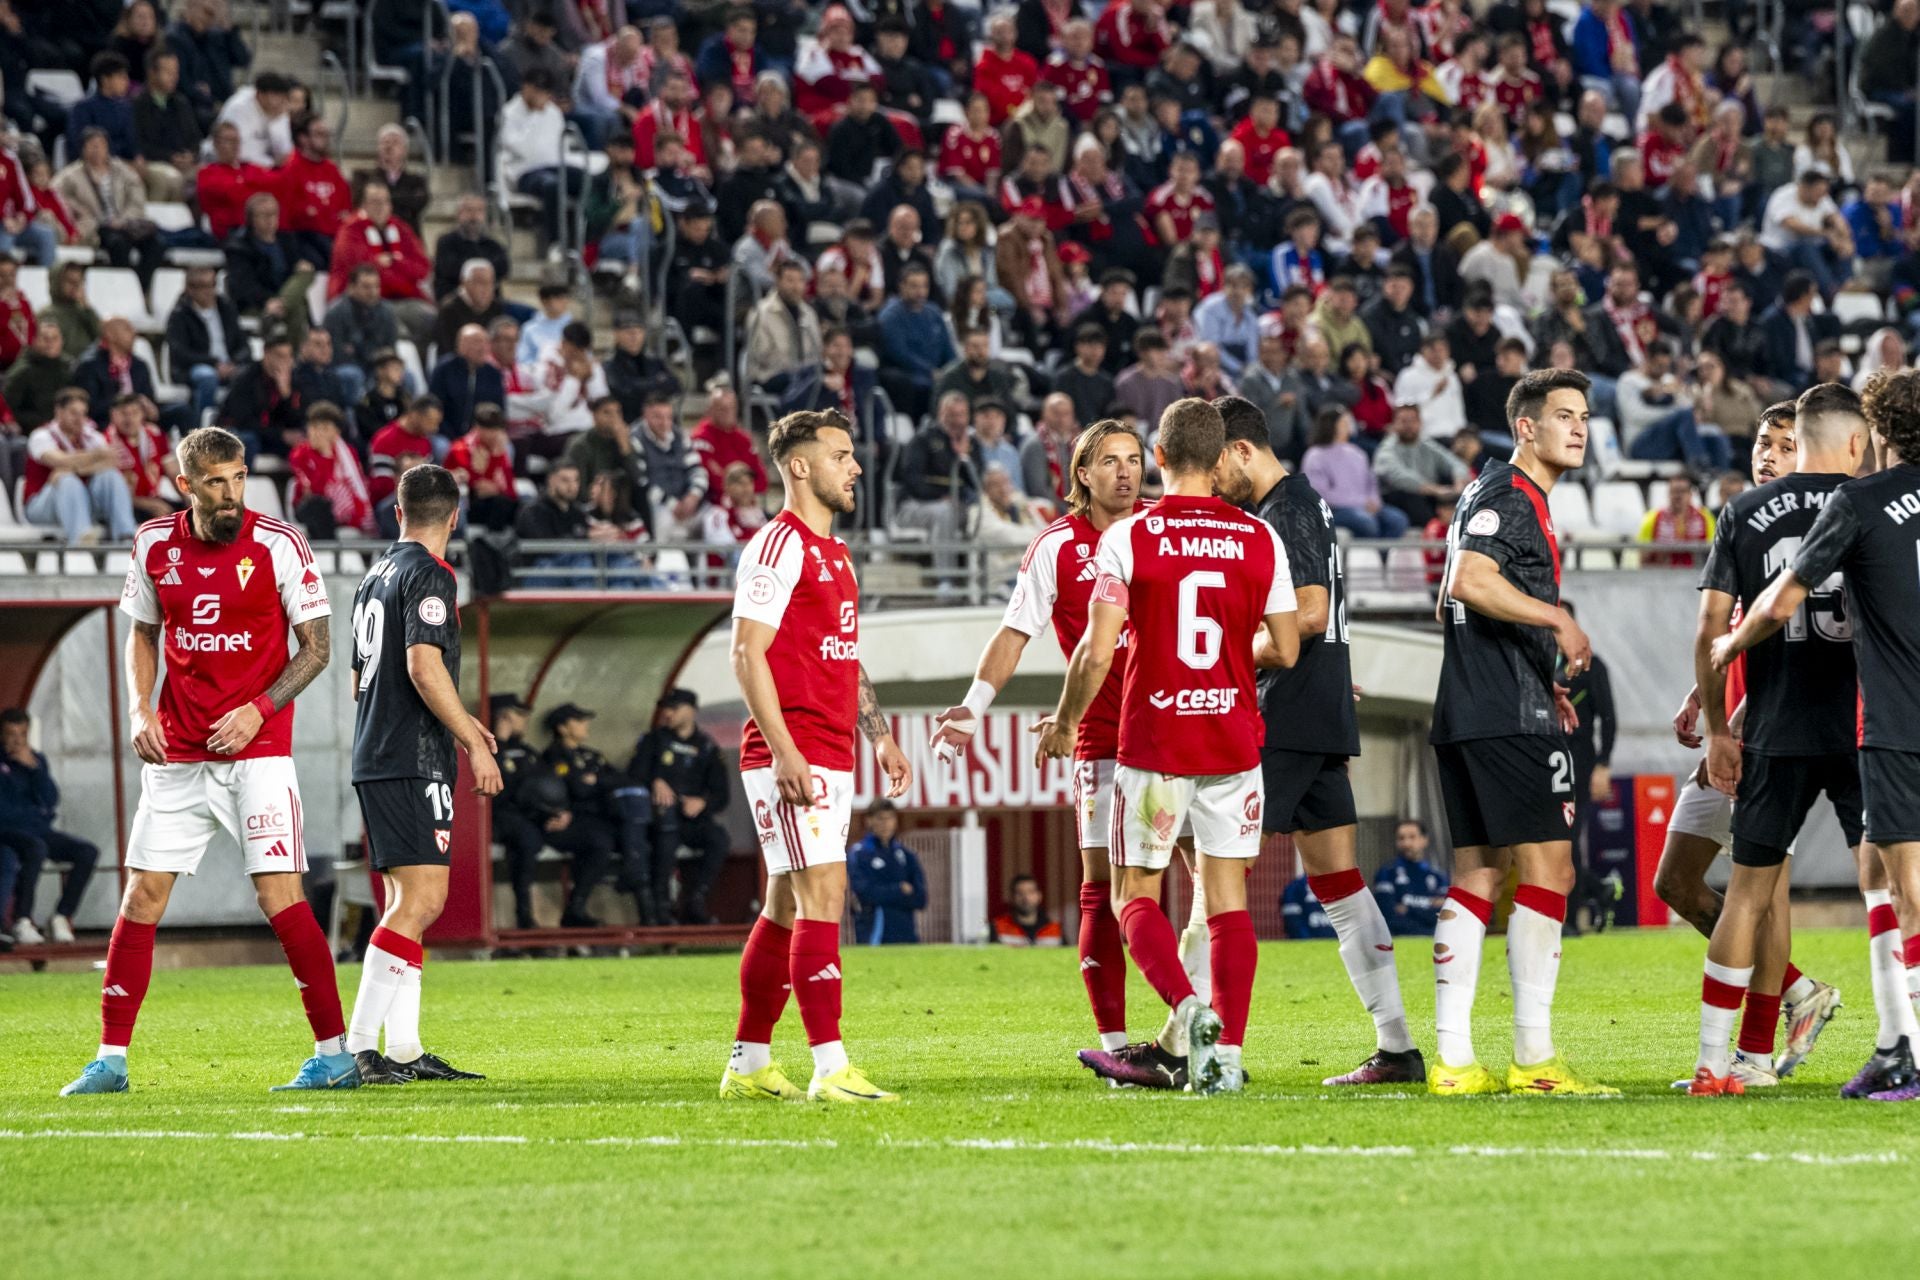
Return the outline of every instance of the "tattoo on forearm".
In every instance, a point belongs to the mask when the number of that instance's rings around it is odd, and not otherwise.
[[[328,619],[317,619],[296,625],[295,632],[299,647],[267,694],[276,708],[284,707],[311,683],[328,664],[330,657],[330,625]]]
[[[870,743],[876,743],[890,732],[887,723],[878,706],[876,693],[863,668],[859,680],[858,722],[861,732]]]

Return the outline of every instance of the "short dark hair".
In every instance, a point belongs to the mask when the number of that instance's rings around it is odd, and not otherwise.
[[[437,525],[446,521],[458,510],[460,498],[459,487],[451,472],[437,465],[424,463],[411,468],[400,477],[397,488],[397,505],[405,524]]]
[[[306,423],[310,426],[317,422],[326,422],[343,431],[346,425],[346,417],[340,408],[331,402],[323,400],[314,403],[308,407],[305,416]]]
[[[1031,883],[1037,888],[1039,883],[1036,877],[1030,874],[1021,873],[1014,876],[1008,881],[1008,890],[1009,894],[1023,883]],[[0,719],[0,723],[4,723],[4,719]]]
[[[1103,345],[1107,342],[1106,332],[1099,325],[1091,323],[1083,323],[1076,330],[1074,336],[1075,345],[1098,342]]]
[[[1429,836],[1430,832],[1426,822],[1416,817],[1402,817],[1395,822],[1395,832],[1401,827],[1410,825],[1415,827],[1423,836]]]
[[[836,410],[802,411],[786,415],[773,424],[768,437],[768,449],[776,464],[782,464],[798,447],[815,441],[822,430],[834,429],[851,433],[851,425],[846,416]]]
[[[116,52],[109,50],[95,55],[89,66],[90,75],[96,81],[112,75],[130,75],[131,68],[127,58]]]
[[[549,281],[540,284],[537,290],[537,298],[543,302],[551,298],[568,297],[572,291],[569,285],[554,281]]]
[[[1757,427],[1770,427],[1792,429],[1797,422],[1797,405],[1795,400],[1782,400],[1774,403],[1766,407],[1759,416]]]
[[[356,282],[365,275],[370,274],[377,279],[379,275],[379,267],[369,262],[364,262],[355,266],[350,273],[349,284]]]
[[[1780,299],[1783,304],[1799,303],[1813,293],[1817,286],[1814,278],[1810,273],[1803,270],[1795,270],[1787,273],[1781,285]]]
[[[472,413],[471,424],[475,429],[502,430],[506,428],[505,414],[500,406],[493,404],[483,404],[476,407]]]
[[[1543,409],[1550,394],[1557,390],[1576,390],[1586,395],[1591,387],[1591,379],[1577,370],[1546,369],[1532,371],[1521,377],[1510,392],[1507,402],[1506,414],[1509,427],[1515,426],[1520,418],[1536,418]]]
[[[270,70],[263,70],[255,76],[253,83],[256,94],[266,93],[289,94],[294,86],[293,80],[285,74]]]
[[[1143,355],[1149,351],[1170,349],[1170,345],[1164,335],[1156,328],[1142,328],[1136,332],[1133,341],[1133,349],[1137,355]]]
[[[555,91],[555,84],[553,76],[545,67],[535,65],[528,68],[522,75],[522,85],[551,93]]]
[[[1246,442],[1258,449],[1271,450],[1271,441],[1265,414],[1249,400],[1236,395],[1219,397],[1213,403],[1223,422],[1226,443]]]
[[[1347,410],[1336,404],[1322,406],[1316,413],[1310,428],[1308,441],[1309,445],[1318,446],[1332,445],[1336,440],[1338,423],[1347,415]]]
[[[310,109],[294,114],[289,123],[291,137],[297,142],[306,136],[314,124],[320,122],[321,116]],[[257,86],[257,91],[267,91]]]
[[[428,411],[439,411],[444,413],[444,405],[440,398],[432,394],[424,394],[412,400],[408,406],[407,413],[424,413]]]
[[[111,404],[111,410],[116,411],[129,405],[138,406],[143,406],[146,398],[137,392],[125,392],[114,398]]]
[[[1812,386],[1800,395],[1795,404],[1795,418],[1796,434],[1804,440],[1809,436],[1820,436],[1830,429],[1826,420],[1836,418],[1864,418],[1862,397],[1845,384],[1830,382]]]
[[[209,426],[195,429],[182,438],[176,448],[176,458],[182,472],[191,476],[201,474],[207,466],[245,459],[245,446],[238,436],[220,427]]]
[[[1526,343],[1517,338],[1507,337],[1497,342],[1495,348],[1496,356],[1516,353],[1526,357],[1528,353]]]
[[[30,716],[25,709],[18,707],[9,707],[0,711],[0,726],[30,723]]]
[[[1209,402],[1193,397],[1185,397],[1174,402],[1162,413],[1157,441],[1165,469],[1168,473],[1188,473],[1211,469],[1217,466],[1226,443],[1225,427],[1220,411]]]
[[[593,341],[592,329],[582,321],[572,321],[562,328],[561,340],[569,345],[591,351]]]
[[[610,394],[604,394],[591,400],[588,405],[590,412],[596,416],[602,408],[610,404],[616,407],[622,407],[619,398]]]

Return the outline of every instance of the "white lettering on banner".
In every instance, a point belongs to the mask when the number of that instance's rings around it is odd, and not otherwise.
[[[1034,764],[1035,737],[1029,730],[1042,711],[995,711],[983,716],[965,754],[951,764],[939,760],[931,750],[932,712],[901,713],[888,716],[891,730],[913,770],[913,785],[896,802],[906,809],[974,809],[1056,807],[1071,804],[1073,760],[1048,760],[1043,767]],[[856,747],[854,806],[860,807],[885,794],[886,782],[864,740]]]

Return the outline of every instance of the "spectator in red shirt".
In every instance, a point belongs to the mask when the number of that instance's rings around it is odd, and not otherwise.
[[[1139,82],[1158,65],[1162,55],[1174,41],[1158,0],[1111,0],[1095,24],[1096,48],[1108,65],[1111,76],[1117,85]]]
[[[314,540],[331,540],[344,530],[372,536],[376,531],[373,503],[368,483],[357,456],[342,438],[346,419],[340,408],[325,402],[312,405],[306,413],[306,440],[292,449],[288,461],[294,477],[289,498],[290,510]]]
[[[292,123],[295,150],[277,172],[282,232],[289,236],[301,258],[321,270],[329,269],[336,235],[352,213],[349,183],[331,157],[332,143],[331,125],[316,113],[303,112]]]
[[[110,412],[110,430],[106,440],[116,453],[119,469],[131,494],[136,519],[145,520],[172,514],[178,508],[168,499],[174,489],[165,473],[168,446],[166,438],[149,419],[149,400],[139,394],[125,394],[116,398]]]
[[[474,410],[471,431],[453,442],[447,452],[445,464],[467,492],[467,519],[473,524],[494,531],[513,529],[518,503],[512,456],[503,410],[496,405],[482,405]]]
[[[1275,155],[1291,141],[1287,131],[1279,126],[1279,103],[1271,94],[1259,93],[1252,98],[1248,116],[1235,126],[1228,137],[1242,145],[1244,157],[1244,171],[1248,179],[1263,188],[1267,184]]]
[[[1002,12],[990,19],[987,27],[988,43],[980,52],[974,69],[973,84],[977,91],[985,94],[989,102],[991,122],[997,127],[1025,102],[1033,86],[1040,78],[1040,68],[1031,56],[1015,46],[1016,23],[1008,13]]]
[[[1171,164],[1169,180],[1147,196],[1146,210],[1154,236],[1161,247],[1169,249],[1191,238],[1195,217],[1214,210],[1213,196],[1199,182],[1200,166],[1198,157],[1193,152],[1183,150],[1175,155]]]
[[[991,125],[992,109],[986,94],[976,89],[967,99],[965,123],[949,125],[940,145],[938,172],[953,188],[957,200],[990,203],[999,185],[1002,169],[1002,141],[1000,135]]]
[[[382,181],[369,181],[364,188],[359,211],[342,225],[334,240],[328,290],[329,302],[344,292],[354,269],[367,263],[379,271],[381,297],[393,304],[397,320],[423,352],[431,344],[437,315],[426,297],[432,264],[417,233],[403,220],[394,216],[389,189]]]
[[[1041,78],[1060,87],[1062,110],[1079,125],[1086,126],[1102,107],[1110,104],[1115,96],[1105,60],[1094,53],[1094,27],[1084,19],[1076,18],[1067,23],[1062,32],[1063,47],[1050,55],[1041,72]]]
[[[10,254],[0,253],[0,371],[8,370],[32,342],[38,326],[32,304],[17,287],[18,261]]]
[[[1376,91],[1359,73],[1359,51],[1352,37],[1342,34],[1335,37],[1325,55],[1317,61],[1304,82],[1301,96],[1310,110],[1326,115],[1334,121],[1342,141],[1352,153],[1368,141],[1367,119],[1377,97]]]
[[[707,417],[697,424],[691,435],[691,444],[709,478],[708,492],[722,492],[726,471],[735,464],[744,465],[751,469],[755,494],[764,494],[768,487],[768,478],[751,433],[740,423],[738,399],[728,375],[720,374],[706,384],[709,397]]]
[[[208,222],[211,235],[218,241],[223,241],[246,222],[245,205],[252,195],[273,185],[276,179],[273,171],[240,161],[240,130],[230,122],[221,122],[215,126],[212,138],[213,159],[199,168],[195,176],[195,186],[199,205]]]
[[[1692,141],[1692,128],[1688,120],[1685,107],[1676,102],[1669,102],[1654,116],[1651,126],[1639,137],[1638,146],[1641,153],[1647,190],[1657,192],[1664,189],[1672,177],[1676,166],[1684,159]]]
[[[372,473],[369,488],[377,509],[390,505],[400,476],[413,466],[432,461],[440,438],[438,433],[443,409],[438,398],[429,394],[420,396],[412,402],[404,415],[375,433],[368,450]]]
[[[843,5],[833,3],[822,14],[816,44],[804,51],[794,64],[795,98],[797,109],[811,120],[817,130],[824,134],[838,114],[838,110],[851,96],[855,84],[877,84],[883,74],[876,60],[856,42],[853,17]]]

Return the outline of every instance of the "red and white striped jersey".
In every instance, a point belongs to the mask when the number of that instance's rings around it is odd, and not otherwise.
[[[289,627],[331,616],[329,597],[304,536],[293,525],[247,511],[238,536],[230,545],[201,541],[192,531],[190,511],[147,522],[138,529],[120,609],[137,622],[158,625],[165,670],[157,710],[165,735],[170,763],[290,756],[293,710],[291,701],[267,718],[251,743],[234,756],[218,756],[206,747],[216,721],[268,691],[289,661]]]
[[[1138,769],[1190,778],[1241,773],[1259,765],[1265,728],[1255,691],[1252,643],[1266,616],[1297,608],[1285,549],[1271,525],[1215,497],[1169,496],[1109,529],[1099,543],[1094,601],[1126,607],[1135,633],[1125,679],[1117,762]]]
[[[1036,639],[1052,625],[1062,652],[1070,656],[1086,631],[1092,593],[1097,576],[1095,557],[1100,535],[1084,515],[1067,515],[1053,522],[1037,536],[1026,551],[1001,625]],[[1122,690],[1133,631],[1131,624],[1122,627],[1112,668],[1082,720],[1076,744],[1075,758],[1085,760],[1114,759],[1117,750]]]
[[[816,535],[791,511],[784,511],[755,534],[739,556],[733,617],[762,623],[778,631],[766,654],[787,730],[806,761],[818,770],[852,770],[858,696],[858,586],[844,541]],[[772,765],[772,753],[756,722],[749,718],[742,737],[740,765],[743,771]]]

